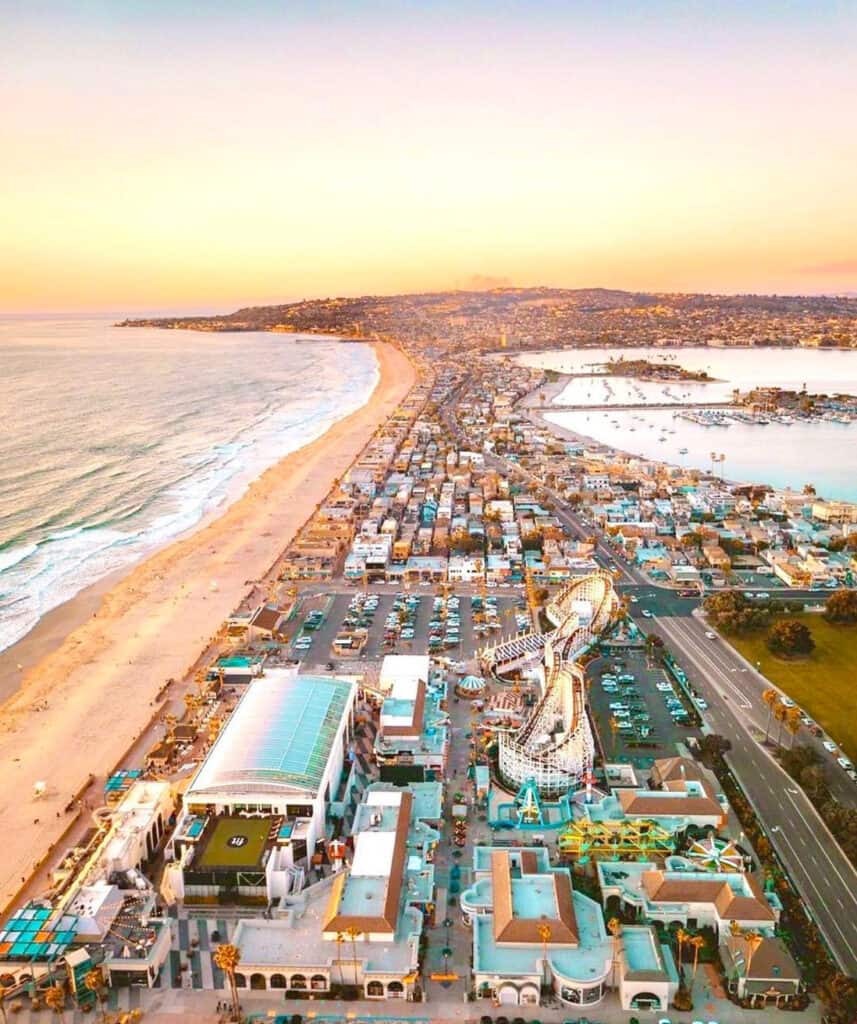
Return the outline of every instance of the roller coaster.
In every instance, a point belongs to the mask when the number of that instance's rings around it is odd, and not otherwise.
[[[542,695],[529,717],[517,732],[500,732],[499,775],[511,788],[519,788],[529,779],[534,780],[541,796],[557,797],[580,785],[592,769],[594,743],[586,711],[584,670],[577,662],[612,621],[618,608],[618,599],[609,573],[597,572],[573,580],[561,590],[544,609],[555,630],[545,634],[529,633],[487,648],[481,653],[482,669],[499,675],[526,665],[539,668],[543,677]]]

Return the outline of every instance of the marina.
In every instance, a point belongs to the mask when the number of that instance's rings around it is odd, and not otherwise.
[[[649,359],[675,362],[689,370],[709,372],[711,382],[682,381],[671,384],[600,375],[571,377],[543,410],[546,421],[619,451],[700,471],[714,472],[726,479],[800,490],[808,483],[827,498],[857,500],[857,419],[849,402],[830,399],[824,409],[782,411],[732,404],[737,394],[764,387],[765,391],[780,389],[817,395],[857,395],[857,353],[804,349],[733,349],[639,349],[547,352],[519,357],[523,365],[540,365],[561,373],[592,373],[620,353],[636,353]]]

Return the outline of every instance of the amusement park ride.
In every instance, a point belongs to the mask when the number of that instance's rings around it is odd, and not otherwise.
[[[614,618],[619,604],[611,576],[603,572],[596,572],[572,581],[545,607],[545,614],[556,629],[546,634],[532,633],[509,640],[482,651],[483,669],[500,674],[506,666],[530,664],[542,678],[542,696],[519,731],[500,733],[499,771],[502,778],[512,786],[520,787],[532,779],[541,797],[558,797],[580,786],[592,770],[594,743],[585,707],[586,696],[584,671],[578,661]]]
[[[534,779],[528,779],[519,789],[512,803],[501,805],[498,809],[504,816],[490,823],[492,828],[515,828],[521,830],[558,830],[557,849],[560,854],[581,864],[599,860],[648,860],[673,854],[676,847],[676,834],[652,820],[593,820],[584,814],[575,814],[570,794],[551,804],[541,797]],[[584,806],[591,801],[593,778],[591,774],[585,778],[586,788]],[[700,842],[700,863],[703,846]]]

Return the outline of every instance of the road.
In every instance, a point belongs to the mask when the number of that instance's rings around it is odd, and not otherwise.
[[[763,677],[755,678],[732,649],[721,641],[708,640],[705,627],[692,617],[671,616],[663,618],[642,618],[640,624],[659,633],[674,652],[695,689],[706,698],[710,706],[705,714],[706,724],[733,744],[728,761],[770,840],[842,971],[857,978],[857,874],[803,792],[753,737],[751,730],[761,721],[761,691],[767,684]],[[555,503],[556,515],[574,537],[595,537],[598,563],[618,567],[618,583],[630,588],[646,587],[651,594],[658,590],[634,567],[610,550],[596,528],[584,523],[566,505],[562,497],[518,464],[493,454],[486,456],[486,463],[546,491]],[[448,411],[443,416],[454,435],[460,434]],[[778,596],[790,596],[780,590]]]
[[[753,728],[764,730],[768,710],[761,704],[759,683],[723,642],[706,638],[704,625],[693,619],[664,618],[649,624],[671,647],[695,688],[710,704],[703,717],[710,728],[730,741],[733,747],[727,758],[741,786],[755,810],[773,846],[842,969],[851,976],[857,976],[857,873],[826,829],[811,802],[753,736]]]
[[[718,698],[734,704],[739,709],[745,723],[764,734],[768,727],[769,711],[762,698],[763,691],[772,687],[770,681],[753,668],[722,638],[712,640],[706,635],[711,629],[697,618],[669,616],[648,621],[646,628],[660,633],[685,668],[683,658],[692,657],[700,667],[716,673],[723,684],[718,692]],[[818,753],[825,768],[828,784],[832,795],[845,806],[857,807],[857,785],[840,767],[833,756],[822,747],[822,737],[815,737],[807,727],[801,726],[793,741],[812,746]],[[774,721],[771,726],[771,735],[777,736],[777,725]],[[783,742],[787,744],[792,740],[783,729]]]

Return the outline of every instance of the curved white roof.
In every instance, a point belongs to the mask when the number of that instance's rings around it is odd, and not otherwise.
[[[290,670],[267,670],[265,675],[251,683],[187,790],[186,800],[250,792],[277,794],[292,791],[316,792],[320,786],[337,733],[352,704],[354,684],[330,677],[298,675]]]

